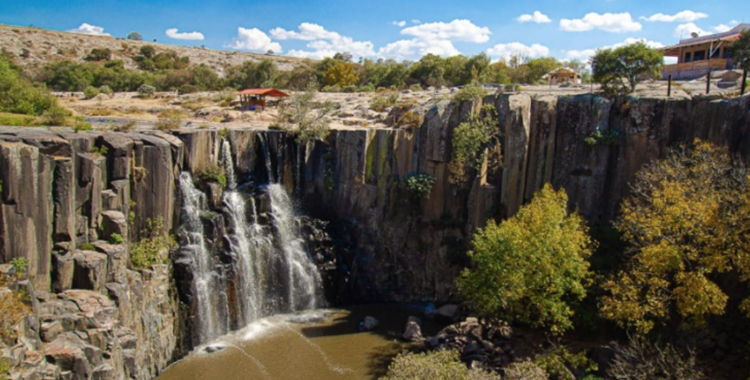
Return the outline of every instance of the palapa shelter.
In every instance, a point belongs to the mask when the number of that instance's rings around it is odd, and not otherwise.
[[[252,110],[257,108],[255,107],[260,107],[262,111],[266,109],[266,97],[282,98],[290,96],[288,94],[274,88],[260,88],[256,89],[245,89],[237,93],[240,97],[241,110]]]
[[[682,39],[678,44],[657,49],[663,52],[665,57],[674,57],[678,58],[678,63],[663,66],[662,75],[665,80],[671,75],[673,79],[688,80],[704,77],[710,72],[716,70],[729,70],[735,68],[727,48],[730,43],[738,39],[741,33],[746,30],[750,30],[750,24],[740,24],[726,32],[702,36],[698,36],[687,39]]]
[[[550,85],[561,84],[566,83],[577,84],[581,84],[582,80],[581,74],[571,68],[565,67],[560,67],[544,75],[542,79],[548,79]]]

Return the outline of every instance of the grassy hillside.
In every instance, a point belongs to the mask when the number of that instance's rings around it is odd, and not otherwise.
[[[226,67],[232,65],[238,65],[245,61],[259,61],[267,57],[274,61],[279,69],[287,71],[292,69],[302,60],[297,58],[233,51],[212,50],[199,47],[186,47],[146,41],[132,41],[110,36],[98,36],[6,25],[0,25],[0,47],[16,58],[17,64],[27,71],[36,71],[48,63],[65,60],[77,62],[84,62],[84,58],[94,49],[109,49],[112,53],[112,59],[122,59],[126,68],[138,69],[133,59],[144,45],[153,45],[157,52],[173,51],[179,56],[188,56],[191,65],[205,64],[222,76]]]

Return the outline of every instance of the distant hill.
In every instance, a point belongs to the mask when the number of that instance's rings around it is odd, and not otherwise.
[[[302,60],[298,58],[234,51],[215,50],[198,47],[189,47],[142,41],[134,41],[108,36],[99,36],[6,25],[0,24],[0,47],[15,56],[18,64],[26,70],[34,71],[49,63],[64,60],[70,60],[76,62],[84,62],[84,57],[90,53],[93,48],[108,48],[112,53],[111,59],[119,59],[123,60],[127,68],[138,69],[132,58],[139,54],[141,46],[151,45],[155,48],[157,53],[164,51],[174,51],[180,56],[187,56],[191,65],[205,64],[222,76],[226,66],[237,65],[247,60],[259,61],[266,58],[273,60],[281,70],[291,70]]]

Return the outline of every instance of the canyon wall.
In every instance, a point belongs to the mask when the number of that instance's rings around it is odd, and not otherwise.
[[[129,246],[139,239],[150,221],[161,217],[164,230],[175,234],[181,222],[180,172],[197,174],[209,166],[221,165],[221,139],[229,141],[239,189],[256,200],[260,219],[270,209],[268,196],[257,190],[272,179],[297,198],[303,213],[328,222],[336,264],[325,279],[330,300],[334,303],[388,301],[444,301],[452,299],[453,279],[467,262],[466,251],[471,234],[489,219],[510,217],[546,183],[567,190],[571,209],[579,211],[593,226],[612,221],[634,175],[643,165],[666,154],[673,145],[699,138],[727,146],[745,159],[750,155],[750,97],[730,100],[713,98],[671,99],[628,98],[615,101],[591,95],[563,97],[504,94],[461,104],[442,102],[427,111],[423,125],[414,131],[395,129],[349,129],[332,131],[326,140],[305,146],[296,145],[292,136],[280,131],[232,130],[226,135],[214,130],[149,131],[124,133],[78,132],[55,128],[0,128],[0,263],[26,257],[32,294],[33,316],[25,321],[20,339],[5,347],[2,353],[20,364],[19,378],[55,377],[82,379],[149,379],[197,343],[194,331],[196,308],[191,288],[191,261],[178,250],[162,253],[164,264],[137,270],[130,265]],[[494,105],[502,138],[503,166],[476,175],[463,185],[448,182],[452,132],[483,105]],[[232,305],[239,274],[232,270],[236,257],[226,253],[226,233],[218,228],[223,189],[211,183],[200,184],[213,212],[201,216],[210,241],[222,296]],[[436,178],[428,198],[413,198],[400,183],[411,173],[424,173]],[[241,327],[235,310],[228,310],[227,328]],[[596,130],[614,138],[592,144],[588,139]]]

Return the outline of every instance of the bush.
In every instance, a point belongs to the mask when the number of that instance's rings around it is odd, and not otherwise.
[[[106,156],[106,155],[108,152],[108,148],[105,146],[95,146],[91,148],[91,152],[90,153],[101,156]]]
[[[100,91],[98,88],[92,86],[88,86],[84,91],[84,99],[91,99],[99,95]]]
[[[31,314],[31,309],[24,300],[28,297],[22,289],[12,290],[10,289],[17,286],[18,274],[14,275],[8,275],[0,274],[0,343],[4,343],[13,346],[18,337],[16,333],[16,326],[27,316]]]
[[[55,106],[50,108],[42,114],[43,123],[49,126],[63,126],[67,125],[67,118],[70,114],[70,112],[63,108],[58,106]]]
[[[227,180],[224,169],[222,167],[215,165],[210,165],[202,169],[202,170],[199,174],[199,178],[204,181],[211,182],[215,182],[222,186],[222,188],[226,188]]]
[[[466,85],[454,96],[454,102],[461,103],[467,101],[476,101],[481,100],[485,95],[486,97],[487,91],[481,85],[474,83]]]
[[[588,234],[588,228],[580,215],[567,213],[567,196],[564,190],[556,191],[548,184],[532,198],[530,203],[520,209],[516,215],[498,225],[491,219],[485,228],[477,231],[473,236],[472,249],[468,254],[472,262],[472,267],[465,269],[457,280],[459,295],[482,315],[531,324],[535,327],[544,327],[557,334],[571,328],[572,302],[582,300],[586,293],[585,285],[589,275],[589,258],[595,245]]]
[[[106,48],[93,48],[89,54],[84,57],[84,60],[89,61],[107,61],[110,59],[111,53],[110,49]]]
[[[548,380],[549,378],[548,374],[541,368],[533,362],[527,360],[527,361],[514,362],[505,367],[503,380]]]
[[[682,354],[671,345],[661,346],[639,339],[631,339],[628,345],[624,346],[614,343],[610,347],[614,353],[614,357],[611,362],[607,373],[612,379],[631,380],[651,379],[658,380],[701,380],[706,379],[696,365],[696,359],[693,353]]]
[[[480,171],[486,160],[488,170],[494,170],[502,164],[502,158],[500,138],[500,131],[497,121],[496,111],[492,105],[482,106],[481,114],[472,116],[469,121],[461,123],[453,132],[452,140],[453,152],[452,158],[449,168],[450,172],[449,181],[454,184],[461,184],[467,180],[467,169],[472,168]]]
[[[145,98],[150,98],[154,96],[156,91],[155,87],[148,84],[143,84],[137,90],[140,97]]]
[[[398,93],[387,93],[389,94],[384,94],[376,96],[370,103],[370,109],[375,110],[373,111],[381,112],[388,108],[395,106],[398,101],[399,97]]]
[[[296,94],[280,105],[278,120],[283,128],[290,131],[295,137],[298,144],[302,145],[306,145],[316,140],[323,140],[328,134],[330,130],[328,122],[327,115],[335,109],[335,104],[331,103],[318,103],[314,102],[316,92],[314,83],[311,83],[305,92]]]
[[[164,231],[163,220],[160,216],[155,219],[147,219],[147,228],[142,231],[143,238],[138,242],[131,245],[130,254],[130,262],[134,269],[147,269],[154,265],[163,264],[167,259],[168,249],[174,245],[174,238]]]
[[[99,87],[99,92],[106,95],[111,97],[114,92],[113,91],[108,85],[103,85]]]
[[[117,233],[113,233],[110,237],[109,242],[112,244],[121,244],[125,241],[124,240],[121,234]]]
[[[477,369],[469,369],[461,362],[459,353],[455,350],[451,351],[444,350],[426,353],[416,354],[408,353],[397,356],[389,366],[387,375],[379,379],[382,380],[414,380],[419,379],[442,380],[500,380],[499,376],[490,372]]]
[[[418,199],[429,198],[433,186],[436,179],[428,174],[419,174],[411,173],[403,180],[403,185],[407,192],[413,197]]]
[[[157,115],[158,119],[155,127],[159,130],[167,130],[178,129],[184,116],[181,112],[173,109],[169,109],[161,112]]]
[[[45,91],[35,87],[20,75],[16,69],[4,55],[0,54],[0,112],[7,112],[30,115],[39,115],[57,106],[57,100]]]

